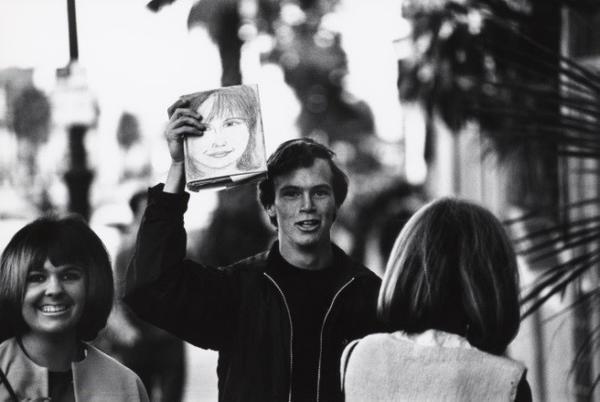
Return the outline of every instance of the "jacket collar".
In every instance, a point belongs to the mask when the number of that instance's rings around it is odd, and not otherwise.
[[[353,260],[339,247],[335,243],[331,243],[333,250],[332,267],[340,274],[336,277],[336,281],[345,282],[349,280],[353,277],[359,277],[371,274],[370,270]],[[275,262],[279,255],[279,241],[274,241],[266,255],[266,263],[265,272],[272,275],[277,269],[277,265]]]

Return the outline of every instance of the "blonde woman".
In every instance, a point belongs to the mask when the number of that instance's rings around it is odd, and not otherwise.
[[[518,274],[515,253],[501,224],[491,212],[473,203],[445,197],[422,207],[407,223],[399,235],[389,258],[378,298],[378,314],[391,332],[374,334],[347,345],[342,358],[342,382],[347,402],[372,401],[531,401],[531,392],[525,377],[526,370],[523,365],[504,356],[505,350],[518,331],[520,323]]]

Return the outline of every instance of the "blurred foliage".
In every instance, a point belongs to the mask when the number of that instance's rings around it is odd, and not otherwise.
[[[11,106],[12,114],[11,125],[18,138],[26,141],[33,145],[38,145],[47,141],[48,137],[51,112],[50,102],[44,93],[32,86],[28,86],[22,90],[15,98]]]
[[[545,19],[549,16],[547,5],[529,4],[523,1],[470,0],[435,2],[442,4],[437,7],[421,7],[410,1],[406,11],[414,25],[412,38],[414,55],[399,62],[398,92],[403,100],[421,102],[428,114],[439,116],[453,132],[457,132],[473,119],[493,142],[494,150],[502,155],[515,151],[515,141],[522,146],[523,132],[533,134],[538,132],[538,128],[554,121],[557,115],[559,70],[558,37],[559,25],[546,24],[542,32],[537,32],[534,11],[547,12],[539,16]],[[547,135],[552,137],[556,134],[549,129]],[[558,17],[557,8],[549,10]]]
[[[509,200],[522,212],[506,222],[515,237],[515,245],[538,275],[535,283],[523,292],[524,318],[536,312],[552,297],[571,289],[576,300],[566,309],[578,315],[578,325],[589,326],[589,311],[597,311],[600,292],[597,275],[600,261],[600,202],[597,191],[583,183],[600,182],[600,74],[561,53],[561,14],[564,7],[575,13],[592,13],[600,11],[600,2],[588,0],[454,0],[407,1],[406,15],[414,24],[411,38],[413,53],[399,62],[399,95],[404,100],[419,102],[430,119],[439,118],[456,134],[469,122],[477,122],[489,149],[503,158],[510,171]],[[582,367],[587,367],[600,339],[600,327],[585,328],[586,335],[577,358]],[[578,382],[579,386],[592,392],[600,378]]]
[[[311,137],[332,147],[354,180],[369,182],[369,186],[357,186],[355,196],[338,216],[338,223],[352,232],[359,228],[351,207],[360,208],[367,204],[361,198],[386,189],[390,182],[397,180],[398,172],[382,172],[383,167],[371,145],[375,129],[372,112],[366,103],[352,97],[344,89],[344,78],[347,73],[347,59],[338,33],[328,28],[327,19],[339,4],[339,0],[305,0],[289,1],[267,0],[201,0],[193,3],[187,22],[188,28],[203,25],[219,49],[223,71],[221,79],[222,86],[241,83],[240,59],[242,44],[260,36],[269,38],[270,47],[261,54],[262,61],[276,63],[282,68],[286,82],[293,90],[302,106],[297,122],[301,135]],[[205,234],[198,234],[203,242],[202,247],[209,252],[198,256],[211,263],[224,264],[262,250],[272,238],[272,228],[266,228],[261,209],[256,202],[255,190],[251,185],[219,193],[219,205]],[[154,0],[147,4],[154,11],[173,2],[173,0]],[[240,227],[248,229],[241,234]],[[244,249],[239,244],[248,244]],[[379,174],[379,180],[372,179]]]
[[[239,13],[238,0],[204,0],[196,2],[192,7],[188,19],[188,28],[191,28],[198,24],[206,26],[212,39],[217,45],[221,58],[222,74],[221,83],[223,86],[240,84],[241,80],[240,61],[242,40],[238,34],[241,22],[241,17]]]
[[[384,180],[380,177],[365,177],[364,179],[369,181],[380,180],[385,181],[377,186],[379,191],[367,192],[355,202],[363,205],[346,206],[346,211],[351,211],[354,219],[351,229],[355,236],[352,257],[360,261],[366,261],[369,246],[374,245],[376,253],[381,257],[383,262],[387,261],[397,236],[408,220],[427,200],[425,192],[421,187],[411,185],[397,178],[393,180]],[[370,187],[364,183],[361,183],[361,188]],[[370,240],[374,240],[375,244],[370,244]],[[381,276],[384,272],[378,272]]]
[[[240,60],[241,45],[259,35],[266,35],[271,38],[272,48],[262,55],[263,60],[277,63],[282,67],[286,81],[295,92],[301,105],[301,113],[298,119],[301,134],[314,136],[325,141],[346,140],[355,143],[365,136],[374,134],[374,125],[371,111],[365,103],[352,98],[344,91],[343,80],[347,72],[346,56],[341,46],[339,34],[328,29],[324,20],[338,6],[339,0],[310,0],[291,1],[259,0],[203,0],[193,3],[187,22],[189,28],[199,25],[205,26],[219,50],[223,69],[221,85],[231,85],[241,83]],[[172,0],[155,0],[147,4],[151,9],[156,10],[173,2]]]
[[[484,135],[484,146],[506,161],[506,166],[515,173],[509,194],[511,202],[527,208],[541,208],[545,214],[554,215],[559,201],[557,150],[559,142],[557,129],[562,97],[559,46],[560,15],[558,5],[543,1],[468,0],[458,1],[408,2],[404,11],[413,23],[412,44],[413,52],[411,56],[399,61],[398,89],[402,100],[419,102],[429,119],[439,118],[456,134],[469,122],[476,122]]]
[[[137,118],[134,114],[127,112],[123,112],[120,117],[117,127],[117,131],[116,135],[117,139],[117,143],[125,150],[130,149],[135,143],[139,142],[141,137],[140,132],[139,122]]]

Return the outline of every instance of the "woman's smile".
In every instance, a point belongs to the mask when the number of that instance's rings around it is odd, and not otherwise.
[[[42,304],[39,309],[43,312],[41,313],[43,313],[47,315],[54,316],[64,314],[70,307],[69,305],[63,304]]]
[[[74,332],[81,317],[85,304],[86,288],[85,271],[79,267],[69,264],[55,266],[47,259],[44,266],[30,270],[27,276],[27,281],[22,308],[22,313],[24,320],[31,332],[39,335],[62,334]]]

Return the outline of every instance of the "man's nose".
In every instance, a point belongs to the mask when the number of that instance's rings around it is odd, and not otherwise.
[[[302,199],[301,210],[304,211],[308,211],[313,209],[314,208],[314,204],[310,193],[307,192],[303,194]]]

